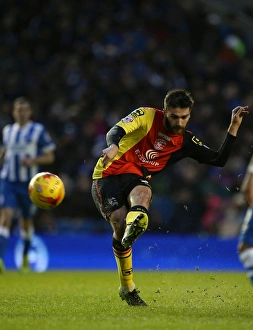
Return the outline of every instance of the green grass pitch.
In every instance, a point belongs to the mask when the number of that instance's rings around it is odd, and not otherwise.
[[[182,272],[136,271],[133,278],[141,292],[141,297],[148,303],[149,307],[131,307],[119,299],[118,294],[119,281],[116,271],[82,271],[75,272],[49,271],[45,273],[32,273],[24,275],[11,271],[0,275],[0,330],[7,330],[45,330],[68,330],[81,329],[94,330],[151,330],[155,329],[202,330],[226,330],[244,330],[253,328],[253,288],[244,273],[222,272]]]

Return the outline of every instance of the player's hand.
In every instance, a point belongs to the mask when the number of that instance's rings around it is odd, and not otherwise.
[[[21,162],[21,165],[28,167],[32,166],[33,164],[34,166],[34,159],[32,158],[22,158],[20,162]]]
[[[242,122],[242,120],[244,116],[249,114],[248,107],[249,106],[238,106],[232,110],[231,122],[229,127],[228,130],[228,131],[231,135],[236,136],[237,134],[238,129],[240,126]]]
[[[239,106],[235,108],[232,111],[231,124],[235,124],[239,126],[240,126],[241,123],[244,116],[248,114],[249,114],[248,107],[249,106],[243,106],[245,107]]]
[[[117,153],[119,148],[118,147],[117,145],[113,144],[103,150],[102,153],[101,158],[102,156],[102,161],[103,167],[106,167],[109,162],[115,157]]]

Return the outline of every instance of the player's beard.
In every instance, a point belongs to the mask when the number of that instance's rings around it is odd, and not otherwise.
[[[164,124],[166,128],[170,134],[181,135],[184,133],[186,128],[178,125],[172,126],[166,116],[164,118]]]

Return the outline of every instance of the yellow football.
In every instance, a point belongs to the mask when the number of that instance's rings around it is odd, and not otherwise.
[[[51,209],[56,207],[63,201],[65,194],[65,188],[63,182],[60,177],[52,173],[48,172],[40,172],[33,177],[30,182],[28,186],[28,190],[29,196],[32,202],[38,207],[42,209]]]

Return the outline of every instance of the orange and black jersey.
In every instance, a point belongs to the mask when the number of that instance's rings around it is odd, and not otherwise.
[[[93,173],[93,179],[98,179],[108,176],[129,173],[135,174],[146,177],[151,176],[163,170],[166,165],[173,165],[183,158],[189,157],[199,162],[221,167],[225,165],[230,154],[234,143],[235,137],[228,133],[220,148],[216,151],[203,144],[200,140],[189,131],[187,131],[182,135],[177,135],[169,134],[163,123],[164,111],[153,108],[142,107],[135,110],[116,124],[125,133],[119,141],[119,149],[117,154],[113,160],[104,168],[102,164],[102,157],[98,160]]]

